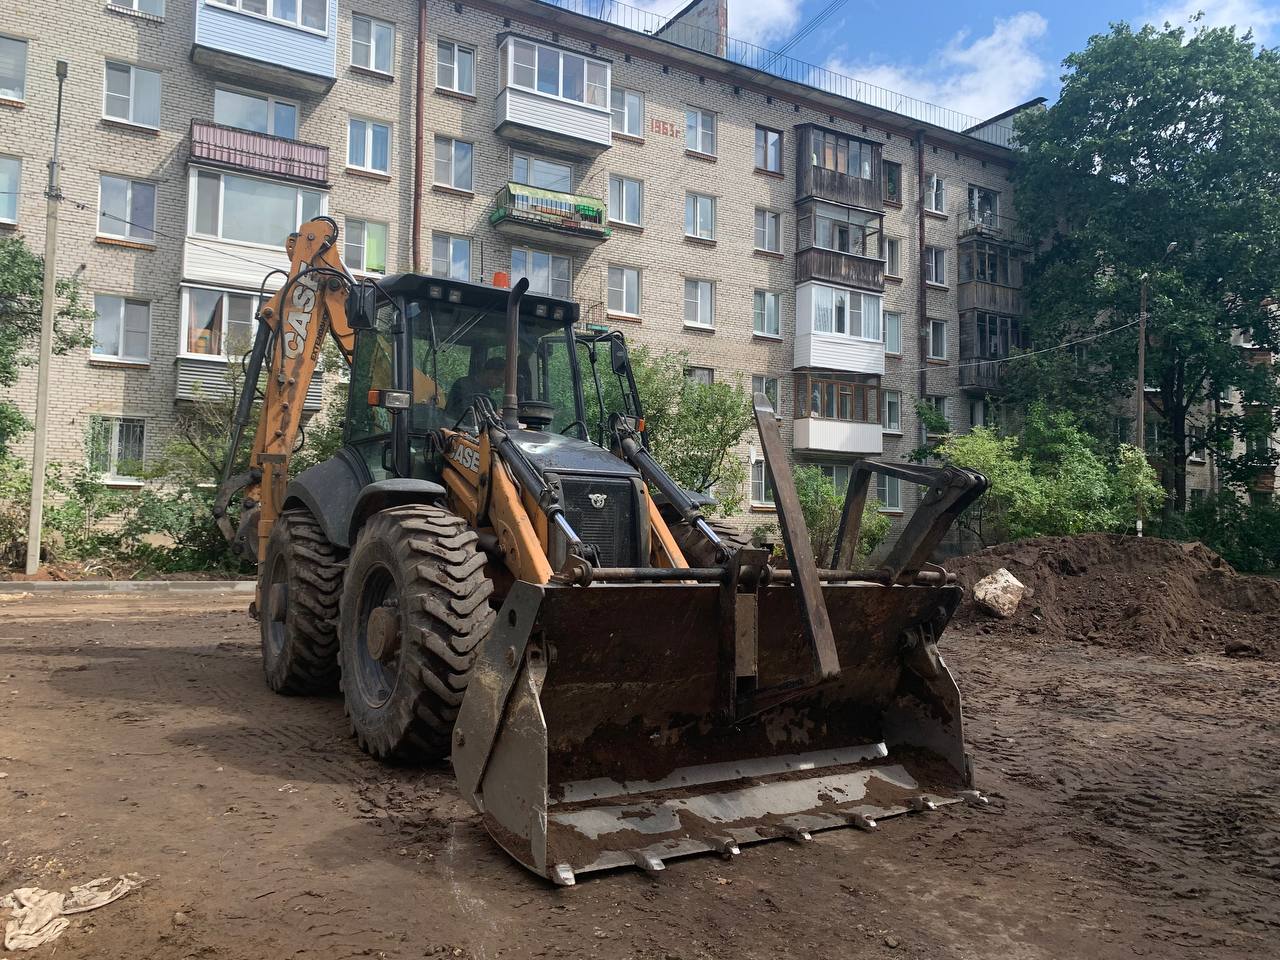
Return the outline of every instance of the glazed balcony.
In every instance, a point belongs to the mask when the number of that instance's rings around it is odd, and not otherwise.
[[[205,165],[314,185],[328,186],[328,167],[329,151],[327,147],[283,138],[194,119],[191,126],[190,147],[190,160]]]
[[[323,94],[332,87],[336,79],[338,6],[336,0],[302,0],[298,4],[279,8],[289,10],[292,20],[273,15],[275,8],[266,3],[243,0],[200,0],[196,3],[194,35],[191,58],[194,63],[226,78],[241,83],[284,90],[295,94]]]
[[[523,240],[587,249],[595,247],[610,237],[605,203],[597,198],[543,189],[512,182],[498,190],[489,223],[500,233]]]

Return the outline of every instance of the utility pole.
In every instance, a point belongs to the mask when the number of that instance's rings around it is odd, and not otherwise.
[[[25,570],[28,575],[34,575],[39,568],[46,464],[49,394],[49,382],[56,301],[56,266],[58,205],[62,197],[58,181],[60,131],[64,82],[68,72],[66,60],[57,60],[55,69],[58,89],[52,157],[48,165],[49,175],[46,193],[47,202],[42,303],[42,317],[38,359],[35,432],[33,446],[33,472]]]
[[[1140,307],[1138,322],[1137,386],[1136,441],[1139,448],[1146,457],[1145,430],[1145,369],[1146,331],[1148,315],[1149,271],[1141,274]],[[1143,538],[1143,503],[1140,498],[1137,507],[1136,533],[1139,538]],[[1160,264],[1177,249],[1177,240],[1168,244]]]

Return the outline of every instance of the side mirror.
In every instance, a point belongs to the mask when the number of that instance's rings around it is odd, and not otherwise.
[[[619,336],[610,340],[611,358],[611,366],[614,373],[621,377],[627,376],[630,369],[629,354],[624,340]]]
[[[346,307],[347,321],[349,326],[354,330],[369,330],[375,328],[376,306],[376,290],[371,286],[363,284],[353,286],[347,296]]]

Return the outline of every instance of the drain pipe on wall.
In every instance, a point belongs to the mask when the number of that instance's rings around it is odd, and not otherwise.
[[[925,143],[923,130],[918,130],[914,138],[917,170],[917,205],[918,227],[917,243],[918,317],[918,368],[917,401],[921,404],[926,403],[927,389],[927,367],[929,324],[927,317],[927,292],[924,269],[926,216],[925,211]],[[927,429],[922,419],[917,415],[919,442],[922,447],[927,443]]]
[[[427,0],[419,0],[419,12],[417,30],[417,57],[416,72],[414,161],[412,203],[412,226],[411,249],[412,269],[413,273],[421,273],[421,251],[424,127],[425,75],[425,60],[427,25]]]

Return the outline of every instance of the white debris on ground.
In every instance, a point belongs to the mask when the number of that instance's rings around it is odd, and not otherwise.
[[[116,877],[102,877],[81,885],[73,886],[68,894],[31,887],[18,888],[0,900],[0,907],[10,910],[11,919],[6,924],[3,943],[5,950],[29,950],[57,939],[71,923],[67,916],[97,909],[119,899],[146,881],[135,873]]]
[[[975,583],[973,590],[974,601],[982,609],[1000,618],[1008,618],[1015,612],[1026,590],[1025,586],[1003,567]]]

